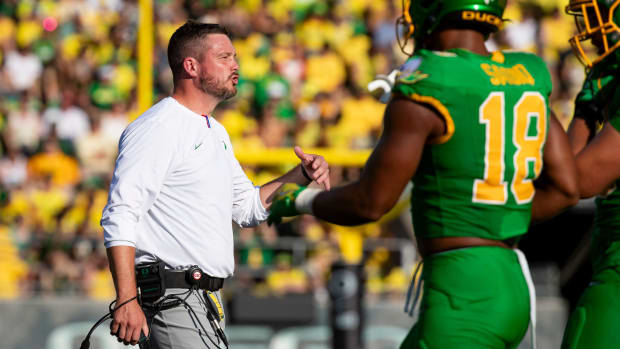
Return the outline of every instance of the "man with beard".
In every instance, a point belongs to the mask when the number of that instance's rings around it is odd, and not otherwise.
[[[218,103],[235,95],[239,69],[234,48],[226,30],[217,24],[204,24],[191,21],[178,28],[169,41],[168,58],[174,81],[174,93],[153,106],[127,127],[120,139],[119,153],[107,203],[101,221],[117,295],[110,333],[126,344],[137,344],[142,333],[150,338],[151,346],[157,348],[218,348],[228,345],[222,330],[224,316],[219,295],[224,279],[230,276],[234,269],[232,221],[243,227],[256,225],[266,220],[273,193],[285,183],[308,184],[312,179],[329,190],[328,166],[323,157],[306,153],[296,146],[295,152],[302,162],[286,174],[260,187],[254,187],[235,158],[227,131],[210,115]]]

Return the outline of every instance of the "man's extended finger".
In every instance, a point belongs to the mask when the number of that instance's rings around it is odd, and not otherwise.
[[[129,345],[133,341],[133,337],[136,331],[136,329],[131,327],[128,324],[125,335],[123,338],[123,342],[125,345]]]
[[[143,332],[146,337],[150,336],[149,335],[149,330],[148,325],[146,321],[144,321],[142,327],[142,334]]]
[[[111,335],[115,335],[119,332],[118,331],[120,324],[118,322],[114,321],[113,320],[110,324],[110,333]]]
[[[308,154],[304,153],[300,147],[299,146],[295,146],[294,149],[294,151],[296,155],[303,163],[307,165],[308,164],[314,159],[314,157]]]
[[[316,182],[324,186],[325,189],[329,191],[331,188],[329,173],[329,170],[327,170]]]
[[[316,156],[313,161],[311,167],[316,170],[317,169],[322,166],[327,166],[327,162],[325,160],[322,156]]]
[[[124,340],[124,339],[126,335],[126,325],[122,325],[119,330],[116,334],[119,339]]]
[[[311,173],[310,174],[311,177],[318,182],[318,179],[329,169],[326,167],[322,167],[324,168],[319,168],[319,169],[314,171]]]
[[[138,328],[135,328],[132,335],[130,339],[130,344],[133,345],[137,344],[139,340],[142,329],[137,327]]]

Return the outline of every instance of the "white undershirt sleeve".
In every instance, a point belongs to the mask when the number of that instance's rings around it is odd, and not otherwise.
[[[164,180],[173,160],[174,148],[174,132],[167,131],[165,126],[153,119],[143,123],[139,123],[134,127],[130,127],[123,133],[119,142],[119,151],[109,193],[108,202],[103,211],[101,222],[104,232],[104,241],[106,248],[121,245],[136,247],[136,226],[138,222],[146,213],[152,205],[159,193]]]

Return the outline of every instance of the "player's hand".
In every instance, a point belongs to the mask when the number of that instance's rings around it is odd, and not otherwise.
[[[324,157],[319,155],[313,154],[305,154],[299,146],[295,146],[294,151],[297,156],[301,161],[301,165],[311,179],[322,186],[327,190],[331,189],[329,174],[329,166],[327,162]]]
[[[605,120],[604,113],[599,107],[596,102],[592,101],[582,101],[578,99],[575,102],[575,117],[584,119],[588,125],[588,126],[602,124]]]
[[[295,189],[285,188],[278,193],[276,195],[270,207],[270,213],[268,217],[267,221],[269,225],[281,223],[283,217],[290,217],[299,215],[301,213],[296,209],[295,202],[296,198],[300,193],[306,189],[306,187],[299,187]]]
[[[135,345],[139,341],[141,332],[148,337],[149,333],[149,329],[147,323],[146,318],[136,299],[116,309],[113,314],[113,320],[110,325],[110,334],[116,336],[119,342],[122,342],[126,345]],[[117,299],[116,304],[121,304],[126,300]]]

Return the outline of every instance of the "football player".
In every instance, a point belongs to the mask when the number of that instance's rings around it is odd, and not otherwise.
[[[620,56],[620,0],[571,0],[566,11],[575,17],[579,33],[570,40],[576,54],[585,65],[587,75],[582,88],[576,99],[574,117],[569,128],[569,136],[576,158],[581,196],[585,198],[597,195],[595,223],[591,247],[593,278],[570,317],[564,335],[562,348],[620,348],[620,242],[620,190],[616,189],[620,181]],[[590,40],[594,50],[587,51],[585,45]]]
[[[383,132],[358,181],[327,191],[303,188],[274,200],[270,220],[277,223],[284,216],[309,213],[329,222],[346,225],[355,225],[377,220],[395,204],[408,182],[413,181],[411,209],[417,242],[424,262],[422,277],[424,284],[419,318],[400,348],[516,348],[526,333],[535,301],[525,257],[513,247],[527,230],[531,220],[549,216],[578,201],[576,169],[566,134],[547,106],[552,84],[545,63],[534,54],[488,52],[484,41],[502,26],[506,0],[415,0],[406,4],[401,22],[407,30],[405,37],[415,40],[415,52],[397,72],[395,85],[385,112]]]

